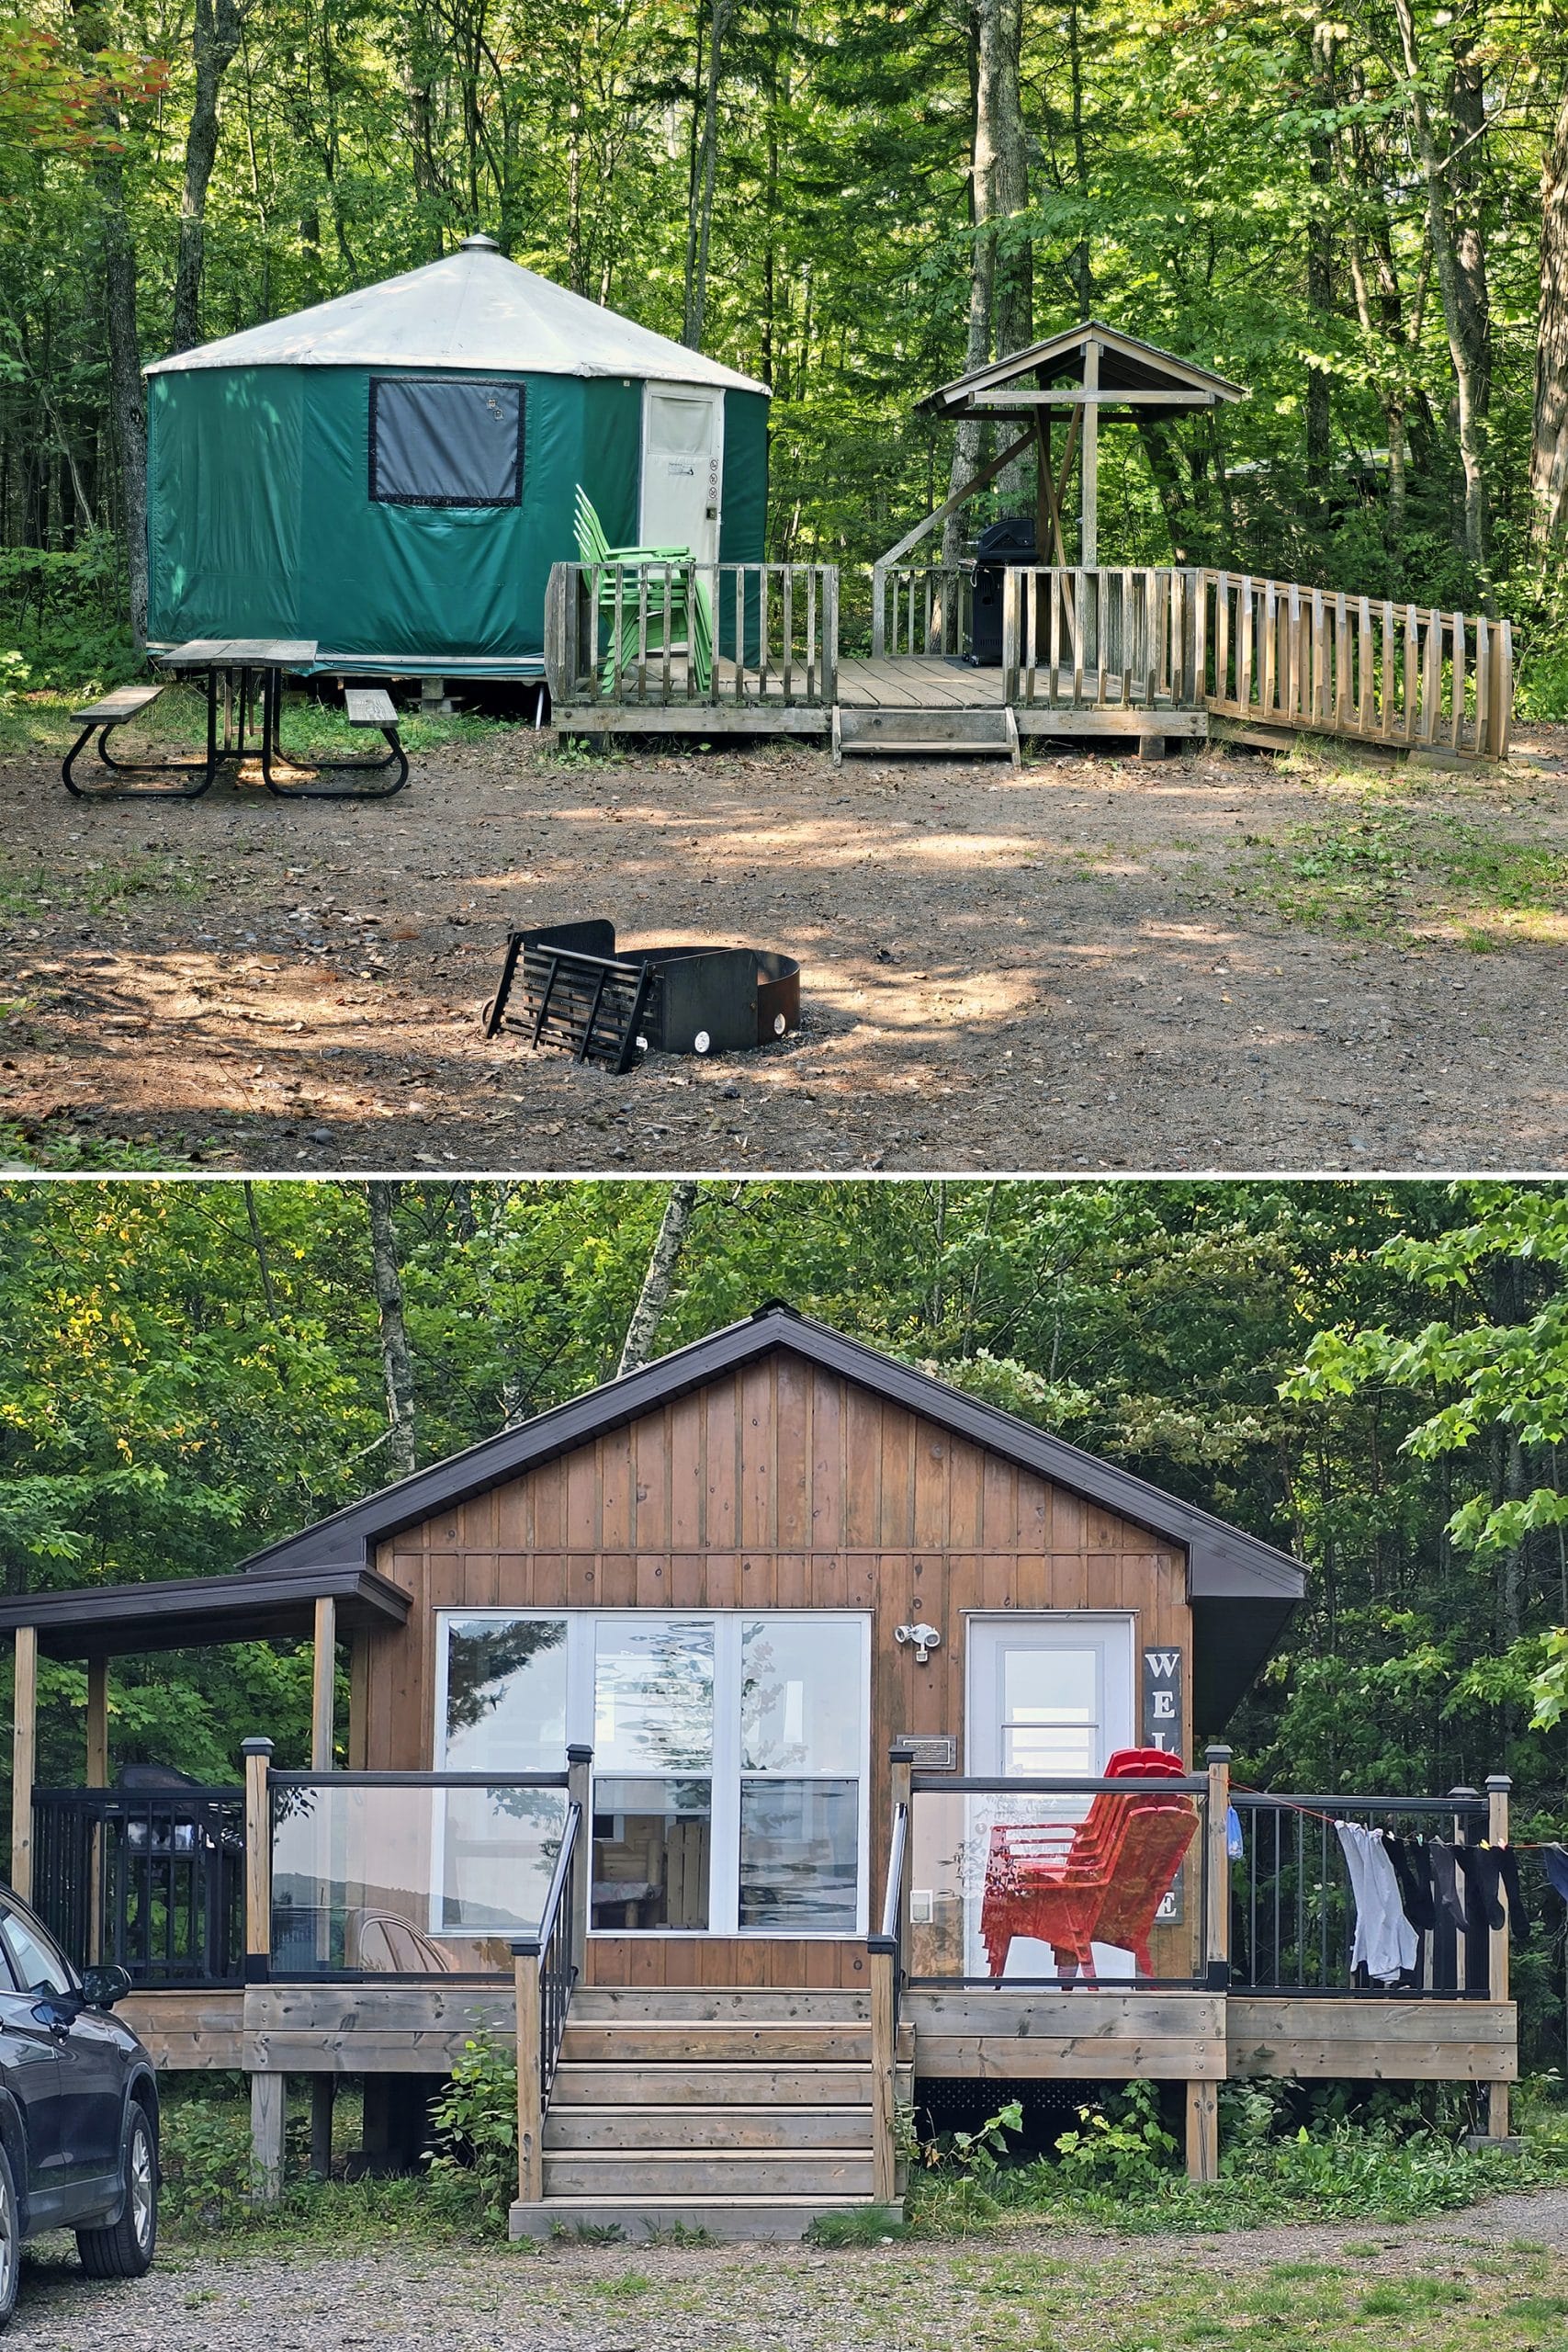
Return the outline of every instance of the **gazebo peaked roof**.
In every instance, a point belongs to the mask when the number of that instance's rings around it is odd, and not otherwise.
[[[148,376],[198,369],[272,366],[434,368],[634,379],[766,392],[767,387],[513,263],[487,237],[474,236],[433,263],[152,364]]]
[[[1040,397],[1013,390],[1025,377],[1035,376],[1043,388],[1066,376],[1067,382],[1055,397],[1055,404],[1067,405],[1083,398],[1091,347],[1098,354],[1098,398],[1105,407],[1157,407],[1168,413],[1188,413],[1248,397],[1248,389],[1092,318],[938,388],[916,404],[916,413],[945,417],[987,413],[995,396],[998,407],[1010,413]]]

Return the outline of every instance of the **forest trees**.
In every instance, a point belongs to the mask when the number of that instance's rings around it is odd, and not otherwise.
[[[140,594],[141,360],[417,264],[481,225],[518,259],[766,379],[773,387],[773,540],[795,555],[865,561],[976,469],[979,446],[910,415],[917,396],[970,364],[1094,311],[1253,387],[1242,409],[1140,443],[1112,435],[1100,506],[1105,560],[1165,560],[1173,544],[1290,576],[1468,607],[1488,591],[1532,625],[1544,660],[1543,553],[1562,530],[1568,452],[1568,110],[1559,0],[1363,0],[1340,17],[1243,1],[1136,0],[1112,13],[1073,0],[39,0],[35,14],[98,93],[90,146],[34,140],[0,85],[0,547],[38,554],[0,570],[0,617],[67,595],[112,546]],[[1005,477],[970,514],[1018,495]]]

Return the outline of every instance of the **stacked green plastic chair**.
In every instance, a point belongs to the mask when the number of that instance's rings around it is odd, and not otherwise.
[[[668,641],[671,651],[679,645],[686,651],[693,685],[705,695],[712,678],[713,630],[711,597],[706,582],[686,571],[693,558],[686,547],[612,547],[607,544],[600,518],[581,485],[576,491],[576,531],[580,561],[585,566],[672,566],[668,580]],[[639,618],[635,593],[629,604],[613,571],[599,582],[598,610],[609,619],[610,642],[601,668],[601,688],[610,694],[626,663],[636,662],[639,646]],[[664,651],[666,642],[666,577],[660,572],[649,579],[646,644],[649,653]]]

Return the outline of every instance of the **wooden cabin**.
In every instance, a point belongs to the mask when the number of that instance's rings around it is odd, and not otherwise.
[[[120,1960],[137,1981],[127,2009],[164,2067],[247,2071],[262,2183],[281,2177],[284,2077],[310,2075],[319,2154],[338,2076],[366,2078],[366,2162],[413,2155],[423,2098],[480,2019],[519,2048],[521,2165],[514,2233],[585,2221],[796,2235],[825,2210],[901,2201],[897,2103],[1145,2076],[1186,2086],[1190,2167],[1213,2177],[1216,2086],[1229,2073],[1451,2077],[1491,2086],[1490,2128],[1504,2131],[1516,2048],[1506,1942],[1483,1928],[1426,1953],[1418,1984],[1395,1991],[1356,1984],[1347,1883],[1315,1801],[1232,1789],[1222,1735],[1304,1590],[1299,1563],[1176,1496],[782,1306],[777,1305],[333,1514],[217,1577],[52,1592],[0,1604],[17,1657],[12,1875],[81,1959]],[[281,1770],[259,1724],[238,1786],[207,1790],[114,1766],[107,1693],[117,1656],[264,1636],[314,1641],[316,1707],[310,1769]],[[88,1662],[86,1785],[51,1792],[31,1785],[39,1651]],[[1334,1798],[1348,1812],[1419,1806],[1465,1834],[1506,1835],[1506,1784],[1429,1799]],[[1051,1909],[1063,1867],[1096,1886],[1092,1916]]]

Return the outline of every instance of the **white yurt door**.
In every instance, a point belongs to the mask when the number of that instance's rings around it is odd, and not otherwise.
[[[723,450],[723,392],[648,384],[645,388],[640,539],[642,545],[686,548],[701,562],[717,560]]]

